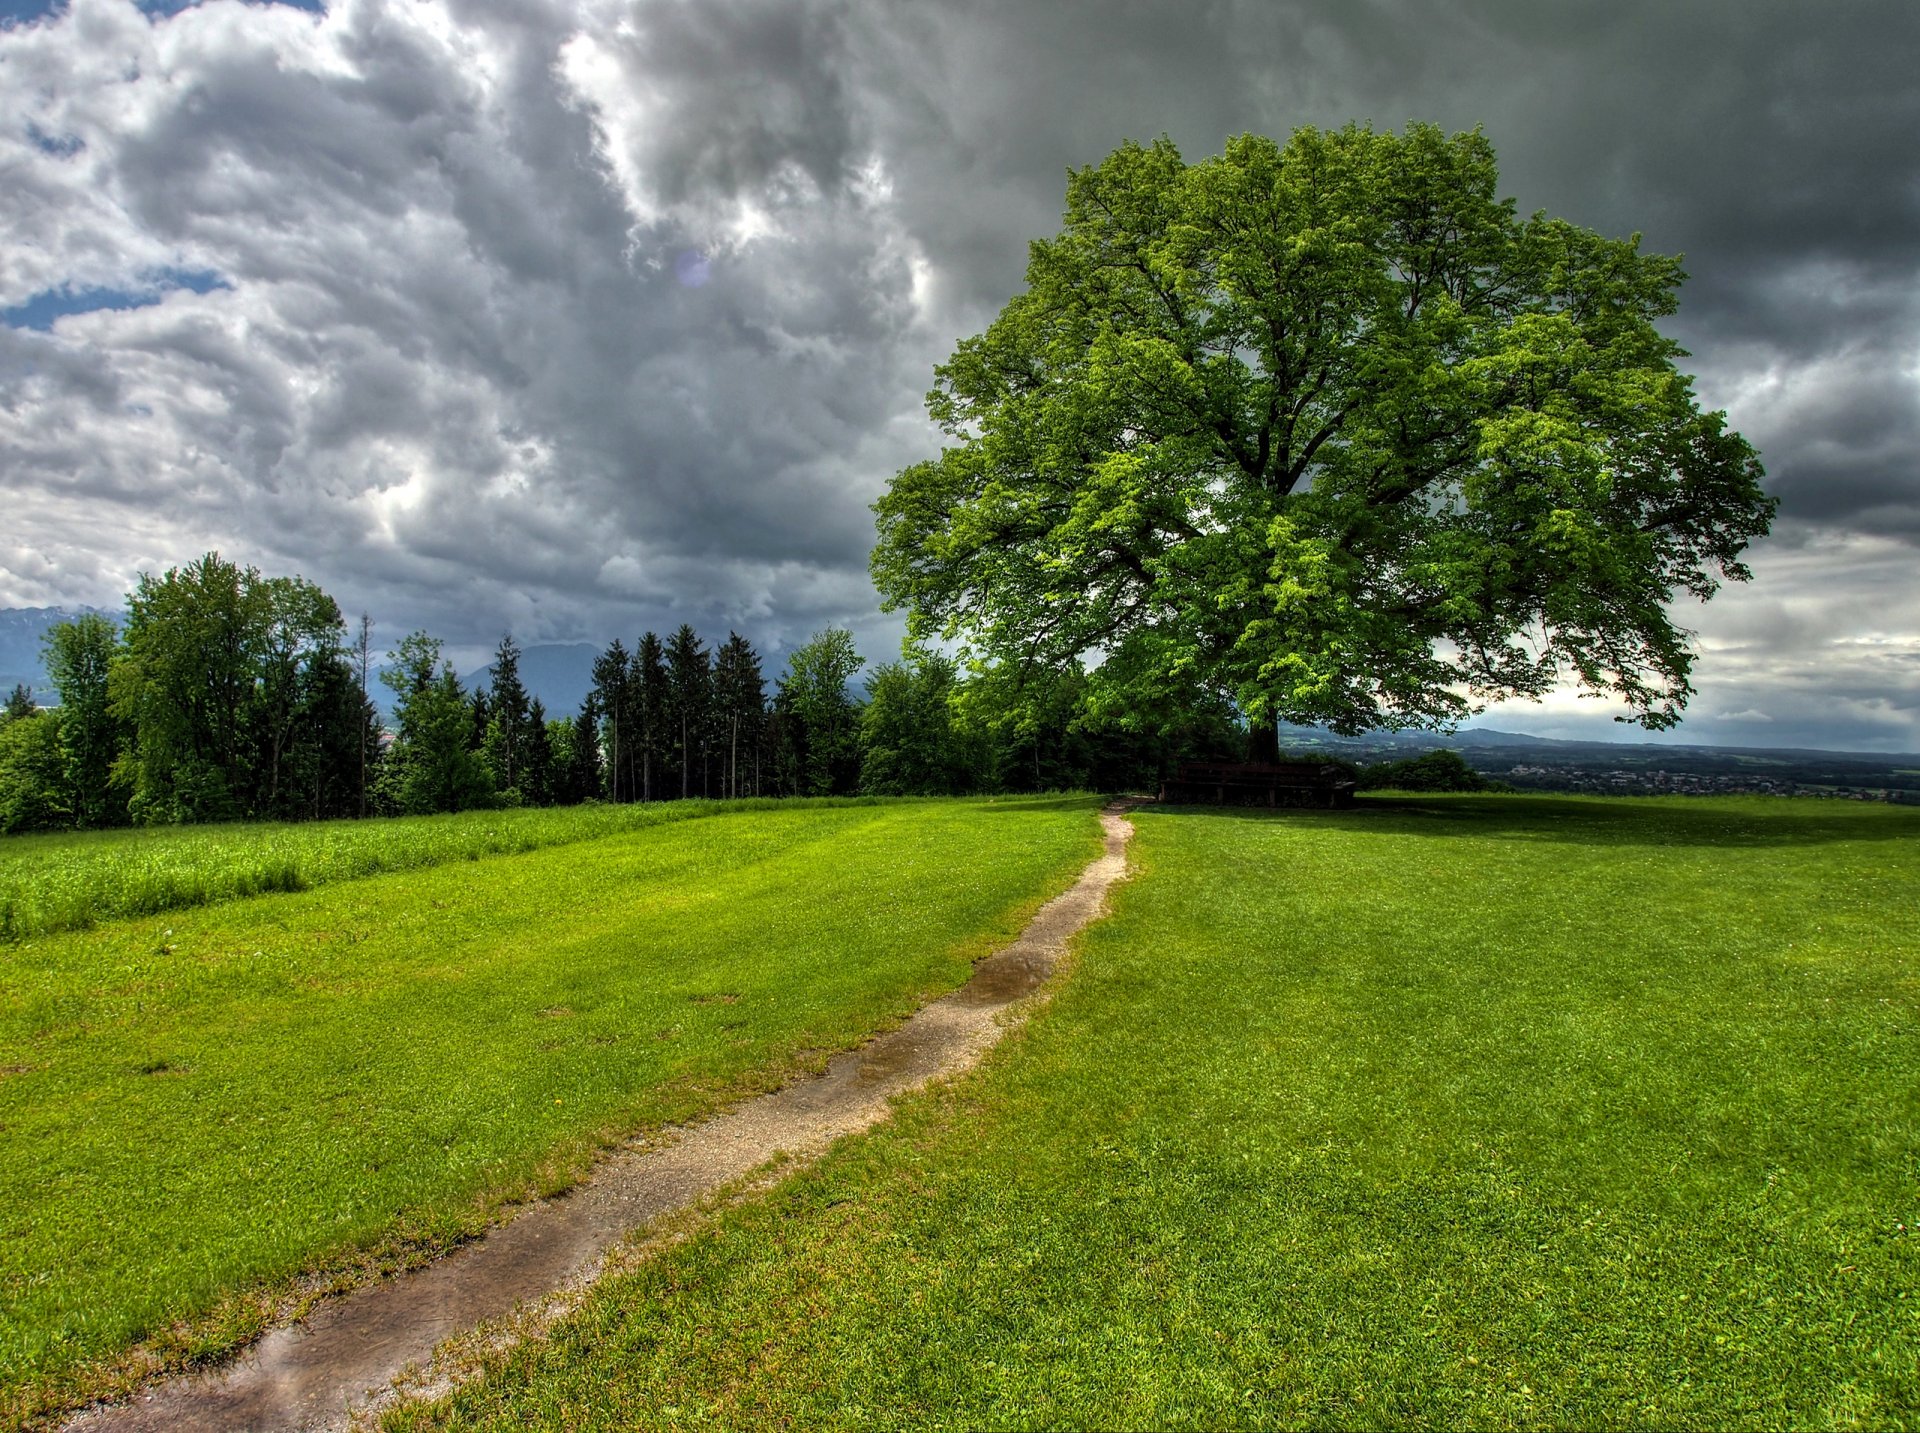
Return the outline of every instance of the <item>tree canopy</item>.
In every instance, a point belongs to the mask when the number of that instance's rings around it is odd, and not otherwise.
[[[1543,694],[1564,678],[1624,701],[1630,719],[1653,729],[1674,724],[1690,695],[1691,648],[1668,603],[1750,575],[1738,558],[1773,515],[1755,452],[1717,413],[1703,412],[1656,321],[1675,312],[1680,262],[1539,214],[1522,220],[1498,194],[1495,156],[1486,138],[1414,124],[1402,134],[1301,129],[1285,144],[1243,135],[1217,157],[1189,166],[1169,141],[1127,146],[1069,177],[1064,230],[1031,246],[1026,290],[937,370],[928,410],[951,440],[938,457],[900,471],[879,503],[874,579],[889,609],[906,609],[912,638],[958,640],[970,655],[1015,667],[1091,665],[1096,702],[1150,705],[1189,685],[1230,698],[1257,728],[1285,719],[1343,731],[1451,725],[1491,698]]]

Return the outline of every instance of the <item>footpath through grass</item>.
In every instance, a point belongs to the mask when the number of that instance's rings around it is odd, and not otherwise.
[[[705,1113],[728,1096],[767,1086],[964,980],[970,960],[1008,938],[1099,849],[1093,800],[1077,799],[784,808],[663,825],[614,837],[101,926],[0,950],[0,1424],[112,1384],[114,1361],[138,1338],[163,1361],[221,1347],[257,1328],[268,1304],[235,1293],[317,1270],[348,1270],[369,1244],[399,1258],[480,1228],[505,1197],[564,1184],[608,1137]]]
[[[1920,1410],[1920,813],[1833,803],[1456,797],[1368,803],[1356,812],[1252,815],[1146,810],[1136,816],[1138,875],[1081,943],[1078,967],[1052,1003],[968,1081],[908,1104],[898,1121],[598,1292],[551,1340],[518,1348],[445,1404],[394,1414],[391,1427],[1913,1427]]]
[[[797,805],[760,799],[537,808],[390,819],[156,827],[0,838],[0,943],[90,927],[104,920],[184,909],[266,893],[299,891],[375,874],[572,843],[668,822],[729,812]]]

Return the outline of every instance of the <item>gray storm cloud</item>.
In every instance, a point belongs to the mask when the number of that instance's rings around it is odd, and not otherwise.
[[[134,576],[216,547],[270,569],[305,573],[394,633],[419,625],[476,648],[510,625],[523,640],[604,640],[681,619],[782,646],[829,622],[851,624],[875,657],[895,639],[864,575],[874,495],[937,441],[919,409],[933,366],[1020,286],[1027,240],[1057,227],[1065,169],[1164,131],[1196,158],[1239,131],[1417,118],[1488,131],[1516,200],[1688,258],[1679,319],[1703,396],[1759,444],[1783,508],[1776,535],[1752,554],[1758,581],[1681,618],[1701,632],[1700,693],[1682,738],[1920,747],[1920,607],[1911,573],[1920,531],[1920,167],[1920,94],[1907,73],[1920,22],[1909,4],[1194,4],[770,0],[344,0],[324,13],[216,0],[158,18],[123,0],[75,0],[62,12],[0,30],[0,309],[55,295],[102,294],[94,310],[0,331],[0,605],[114,601]],[[1592,703],[1496,711],[1495,723],[1594,732]]]

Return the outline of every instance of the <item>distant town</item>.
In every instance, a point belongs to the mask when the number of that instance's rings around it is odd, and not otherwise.
[[[1446,736],[1422,733],[1380,734],[1347,739],[1309,728],[1293,728],[1283,733],[1283,743],[1295,752],[1319,751],[1359,764],[1398,759],[1442,746],[1456,749],[1480,773],[1520,790],[1619,795],[1762,795],[1803,796],[1920,805],[1920,754],[1877,754],[1803,750],[1565,741],[1471,728]]]

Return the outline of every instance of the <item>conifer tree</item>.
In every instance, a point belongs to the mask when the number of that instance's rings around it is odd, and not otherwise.
[[[699,760],[711,706],[711,673],[707,651],[690,625],[683,623],[667,642],[666,653],[670,713],[677,740],[677,753],[680,769],[680,794],[683,799],[690,795],[693,765]]]
[[[632,798],[631,785],[623,780],[627,746],[634,738],[630,716],[631,660],[622,642],[616,637],[605,653],[595,660],[592,671],[593,685],[591,700],[600,718],[605,755],[604,782],[608,799],[616,803]]]
[[[760,740],[765,714],[765,685],[756,651],[738,632],[731,632],[715,657],[713,681],[716,713],[720,724],[726,760],[724,794],[736,798],[742,794],[741,758],[744,751],[750,762]]]
[[[519,790],[529,801],[533,800],[524,789],[523,770],[533,746],[536,729],[544,742],[544,723],[536,725],[529,706],[529,697],[518,673],[520,650],[510,633],[502,636],[492,668],[491,699],[488,727],[488,754],[497,787],[503,792]]]
[[[533,697],[527,709],[518,758],[519,788],[524,804],[538,806],[552,805],[552,774],[553,766],[547,720],[543,701]]]
[[[599,797],[602,792],[602,765],[599,735],[600,712],[596,696],[590,691],[572,723],[568,768],[568,800],[574,803]]]
[[[670,688],[664,647],[657,635],[649,630],[640,638],[634,661],[635,709],[640,738],[639,743],[643,800],[656,800],[658,779],[662,766],[670,703]]]

